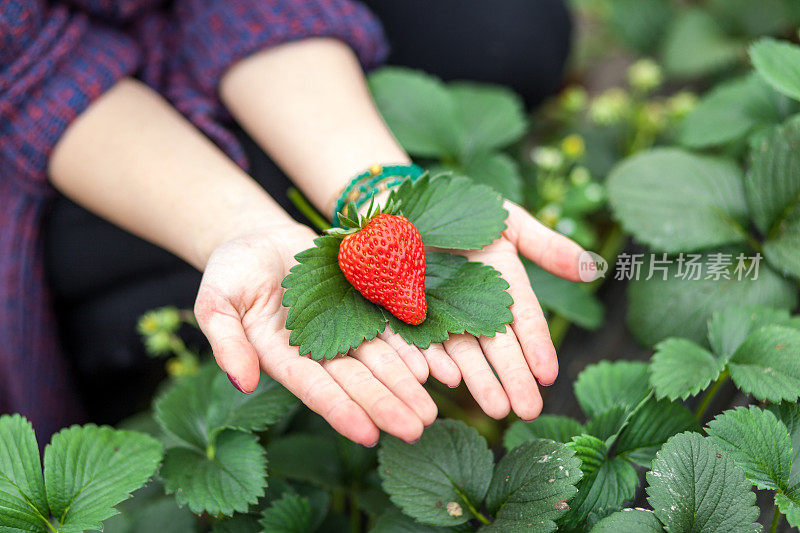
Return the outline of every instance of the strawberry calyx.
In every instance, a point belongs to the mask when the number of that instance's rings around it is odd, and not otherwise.
[[[342,238],[348,235],[356,233],[362,229],[375,217],[379,215],[398,215],[401,201],[390,198],[384,206],[376,205],[375,204],[373,195],[365,215],[360,214],[354,201],[351,201],[343,212],[338,213],[338,220],[341,227],[335,227],[325,230],[326,234]]]

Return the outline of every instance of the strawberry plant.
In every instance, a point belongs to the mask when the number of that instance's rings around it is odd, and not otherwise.
[[[424,348],[447,339],[450,333],[492,336],[511,321],[511,299],[505,289],[509,286],[493,268],[446,252],[427,252],[425,259],[425,292],[427,299],[427,318],[419,325],[410,325],[366,298],[348,280],[339,263],[341,231],[317,238],[314,247],[297,255],[298,263],[282,283],[286,290],[282,303],[289,308],[286,327],[292,331],[289,342],[299,348],[302,355],[311,353],[314,358],[330,358],[357,346],[364,340],[373,339],[387,324],[407,342]],[[389,201],[398,204],[402,214],[417,230],[424,245],[445,249],[477,249],[493,241],[505,227],[506,212],[502,205],[503,199],[488,187],[457,176],[426,177],[412,183],[407,181],[390,195]]]
[[[573,0],[573,3],[592,29],[579,39],[577,52],[579,65],[588,67],[602,54],[607,54],[617,46],[635,54],[657,57],[671,78],[682,79],[719,74],[734,69],[743,62],[747,45],[754,38],[764,35],[787,35],[800,21],[800,9],[793,0],[700,0],[687,3],[670,0]]]
[[[561,443],[574,454],[582,474],[575,485],[577,493],[559,505],[556,513],[547,514],[535,504],[547,499],[537,491],[547,491],[547,483],[525,486],[529,499],[510,497],[505,503],[513,508],[498,507],[486,492],[468,484],[489,476],[488,461],[466,442],[464,433],[440,422],[450,433],[444,443],[433,445],[441,429],[412,446],[391,438],[384,440],[379,456],[383,487],[407,518],[385,517],[378,522],[378,531],[389,531],[402,521],[413,531],[411,519],[433,526],[458,525],[468,518],[487,524],[486,530],[517,531],[696,531],[761,531],[752,486],[772,492],[776,507],[773,523],[777,524],[783,514],[791,525],[799,526],[800,486],[800,403],[800,334],[798,318],[776,309],[732,307],[713,315],[708,331],[716,355],[685,339],[671,339],[659,345],[651,363],[632,361],[601,362],[586,368],[574,384],[575,395],[586,416],[585,423],[559,415],[542,415],[532,422],[514,422],[503,436],[507,454],[500,464],[526,454],[532,445]],[[729,375],[741,391],[763,404],[723,411],[703,428],[699,425],[720,385]],[[556,478],[550,474],[551,460],[567,471],[558,454],[549,455],[539,462],[528,459],[524,464],[551,484]],[[636,501],[638,488],[645,482],[649,509],[623,507]],[[525,481],[525,474],[498,468],[512,488]],[[680,400],[708,390],[694,413]],[[452,499],[464,513],[453,517],[442,502]],[[424,461],[436,461],[437,469]]]
[[[115,514],[114,507],[145,483],[157,470],[163,451],[162,444],[147,435],[92,425],[70,427],[57,433],[45,448],[43,456],[44,465],[43,469],[33,428],[26,419],[18,415],[2,415],[0,419],[0,525],[3,531],[73,532],[101,528],[103,521]]]
[[[630,283],[629,326],[636,337],[649,346],[671,336],[682,336],[701,343],[705,324],[714,311],[733,305],[763,305],[790,310],[797,305],[797,280],[800,276],[798,206],[800,153],[795,149],[800,135],[800,119],[795,115],[784,120],[786,114],[798,109],[796,102],[789,102],[780,92],[792,97],[792,84],[782,73],[798,67],[798,55],[793,45],[767,40],[756,43],[751,49],[758,77],[726,85],[708,95],[687,118],[680,137],[690,147],[722,147],[722,153],[698,154],[678,147],[658,148],[631,157],[614,168],[606,185],[615,218],[638,240],[658,254],[642,254],[641,272],[647,273]],[[691,255],[698,264],[717,263],[717,272],[706,270],[698,276],[688,276],[685,262]],[[751,269],[753,274],[742,282],[741,272]],[[678,261],[668,261],[668,256],[684,258]],[[783,70],[776,74],[776,64]]]

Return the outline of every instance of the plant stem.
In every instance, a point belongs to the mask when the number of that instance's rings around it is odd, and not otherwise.
[[[362,530],[361,516],[361,512],[359,508],[358,501],[354,494],[356,494],[357,488],[355,487],[351,487],[351,494],[349,498],[350,509],[349,509],[351,525],[351,529],[352,533],[360,533]]]
[[[324,231],[332,227],[315,208],[310,204],[302,193],[297,188],[288,188],[287,195],[289,199],[305,217],[321,231]]]
[[[695,416],[698,421],[701,421],[706,411],[721,385],[729,376],[729,372],[727,368],[725,368],[707,391],[702,400],[695,413]]]
[[[480,522],[487,525],[492,522],[478,510],[464,493],[460,489],[456,488],[457,493],[461,496],[462,500],[466,503],[467,507]]]
[[[777,528],[781,520],[782,514],[779,510],[777,505],[775,505],[773,516],[773,518],[770,529],[770,533],[777,533]]]

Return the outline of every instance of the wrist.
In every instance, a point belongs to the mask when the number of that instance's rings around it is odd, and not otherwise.
[[[221,212],[209,213],[208,224],[197,226],[190,260],[198,269],[203,270],[213,252],[220,246],[228,242],[245,239],[256,235],[277,237],[276,244],[285,245],[282,235],[315,234],[310,229],[294,220],[273,201],[260,187],[247,194],[243,194],[240,201],[229,205]]]

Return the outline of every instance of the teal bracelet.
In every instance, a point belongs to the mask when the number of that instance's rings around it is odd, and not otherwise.
[[[332,216],[332,223],[334,227],[339,227],[338,215],[350,202],[354,202],[356,207],[360,207],[372,198],[376,193],[398,185],[407,179],[414,181],[424,174],[424,169],[414,164],[408,165],[395,165],[387,166],[375,165],[352,179],[342,192],[335,205]]]

